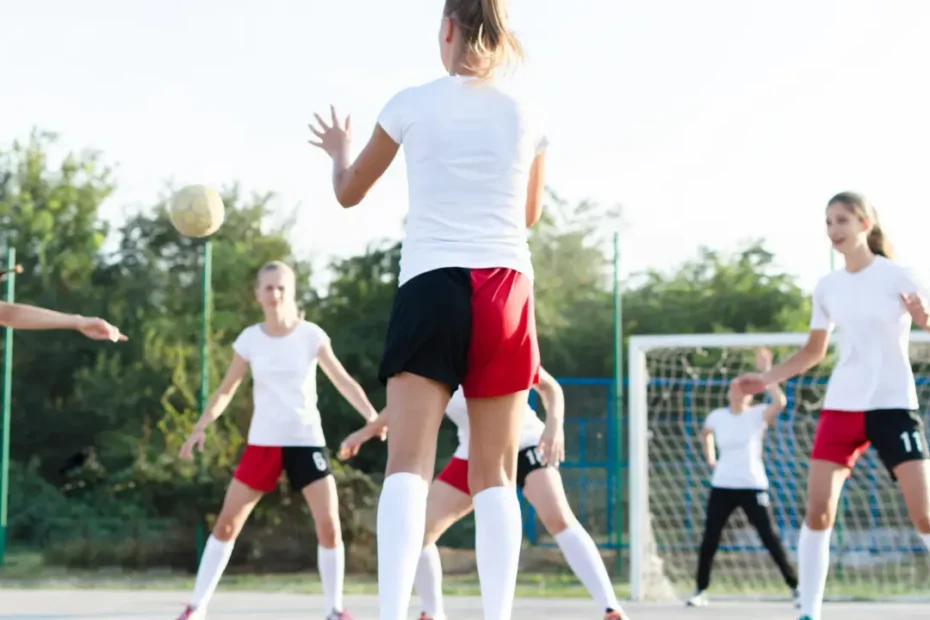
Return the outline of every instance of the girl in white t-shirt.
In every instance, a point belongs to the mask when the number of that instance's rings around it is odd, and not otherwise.
[[[825,357],[831,330],[837,333],[839,358],[831,374],[812,449],[807,492],[807,510],[798,545],[802,620],[819,620],[829,567],[830,537],[842,488],[859,456],[872,444],[892,477],[899,482],[911,518],[926,546],[930,549],[930,471],[924,427],[918,409],[917,393],[909,357],[909,335],[913,324],[928,329],[927,292],[911,270],[891,260],[891,252],[873,208],[862,196],[846,191],[831,198],[826,209],[826,229],[835,249],[845,257],[845,268],[826,275],[818,282],[813,295],[809,341],[794,356],[764,373],[747,375],[738,379],[742,389],[754,393],[811,369]]]
[[[528,392],[538,380],[539,355],[533,296],[533,271],[526,231],[541,215],[547,140],[526,104],[497,79],[498,69],[520,55],[520,45],[508,26],[506,0],[444,0],[438,40],[440,56],[448,75],[431,82],[402,90],[388,101],[366,146],[350,166],[350,124],[332,112],[329,123],[318,116],[314,143],[333,158],[333,186],[338,202],[345,207],[357,206],[404,146],[409,196],[398,287],[393,303],[378,375],[387,389],[387,415],[391,418],[386,473],[377,512],[380,620],[406,620],[425,524],[425,508],[434,465],[438,430],[451,394],[461,386],[467,399],[472,440],[468,476],[474,499],[476,546],[484,617],[488,620],[507,620],[511,617],[522,538],[520,506],[514,490],[520,423]]]
[[[702,433],[702,441],[705,458],[713,473],[706,513],[705,527],[699,555],[695,594],[687,602],[688,606],[703,606],[707,604],[706,591],[709,585],[713,559],[719,546],[721,534],[735,508],[741,508],[779,568],[797,603],[798,578],[782,544],[774,530],[769,509],[768,481],[763,458],[763,442],[766,429],[773,424],[787,403],[785,395],[776,384],[769,387],[770,403],[752,404],[752,395],[742,392],[738,383],[732,382],[729,387],[729,406],[711,411],[705,421]],[[772,355],[767,349],[759,349],[756,361],[758,372],[764,372],[771,368]]]
[[[201,620],[230,557],[236,537],[263,494],[275,490],[282,473],[287,473],[291,489],[302,494],[311,511],[318,540],[318,564],[329,620],[351,620],[343,605],[344,558],[336,487],[331,471],[317,403],[316,377],[318,365],[342,395],[368,421],[378,416],[359,384],[346,371],[333,352],[328,336],[320,327],[300,318],[295,299],[295,274],[284,262],[270,262],[259,271],[255,292],[264,314],[264,322],[245,329],[233,343],[234,356],[222,381],[180,452],[182,458],[192,459],[194,448],[203,449],[207,427],[223,413],[247,373],[252,370],[254,409],[247,442],[201,560],[191,601],[177,620]]]
[[[604,613],[605,620],[623,620],[622,611],[615,595],[611,581],[595,543],[576,518],[569,505],[557,466],[564,458],[564,394],[556,379],[540,367],[540,381],[534,388],[539,395],[546,413],[545,425],[529,405],[525,406],[521,434],[517,472],[517,484],[559,546],[570,566]],[[425,546],[419,561],[414,584],[424,608],[419,620],[446,620],[442,592],[442,572],[439,553],[435,543],[448,528],[472,511],[473,506],[468,477],[470,431],[466,399],[459,389],[452,397],[445,413],[457,427],[459,444],[453,456],[431,485],[427,504]],[[376,427],[369,425],[346,438],[340,449],[340,458],[348,458],[356,454],[362,443],[375,435]]]

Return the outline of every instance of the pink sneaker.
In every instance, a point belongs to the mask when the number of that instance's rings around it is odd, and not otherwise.
[[[177,619],[178,620],[205,620],[205,613],[198,612],[193,606],[188,605]]]
[[[346,610],[339,611],[333,610],[326,618],[326,620],[354,620],[352,615]]]

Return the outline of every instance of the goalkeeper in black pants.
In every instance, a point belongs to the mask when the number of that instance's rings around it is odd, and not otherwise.
[[[768,390],[772,401],[767,404],[753,404],[751,395],[743,394],[736,383],[731,383],[729,390],[729,407],[713,410],[706,419],[702,434],[704,452],[708,463],[713,470],[712,487],[708,503],[705,529],[699,556],[696,593],[686,602],[688,606],[703,606],[707,604],[706,591],[709,585],[712,562],[719,545],[722,532],[730,516],[737,507],[741,508],[779,568],[792,593],[796,607],[798,600],[798,579],[796,571],[789,561],[784,548],[774,530],[769,509],[768,481],[762,457],[764,433],[786,406],[785,394],[775,384]],[[771,352],[761,348],[757,353],[757,366],[762,373],[771,366]]]

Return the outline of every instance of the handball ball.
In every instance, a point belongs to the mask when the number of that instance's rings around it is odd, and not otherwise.
[[[200,185],[192,185],[182,189],[173,196],[169,209],[169,215],[171,223],[180,234],[188,237],[199,238],[206,237],[217,231],[223,223],[225,215],[225,207],[219,194],[212,188]]]

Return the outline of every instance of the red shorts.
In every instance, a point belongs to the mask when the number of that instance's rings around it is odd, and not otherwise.
[[[447,384],[453,392],[461,384],[465,396],[482,398],[500,396],[529,389],[538,382],[540,358],[537,340],[532,282],[520,272],[504,268],[477,269],[441,268],[418,275],[403,284],[398,290],[393,303],[379,375],[382,382],[401,372],[408,372]]]
[[[865,411],[847,411],[823,410],[820,414],[811,455],[812,459],[828,461],[851,469],[866,449],[871,445],[875,447],[879,457],[893,478],[895,468],[905,462],[926,459],[930,454],[928,448],[921,416],[915,411],[904,409],[882,409]]]
[[[316,481],[331,475],[328,458],[324,448],[316,447],[275,447],[247,445],[241,457],[233,477],[252,489],[266,493],[272,491],[276,488],[282,472],[286,472],[292,490],[299,491]]]
[[[470,488],[468,482],[468,461],[457,457],[452,457],[436,478],[457,490],[465,494],[470,496]]]

